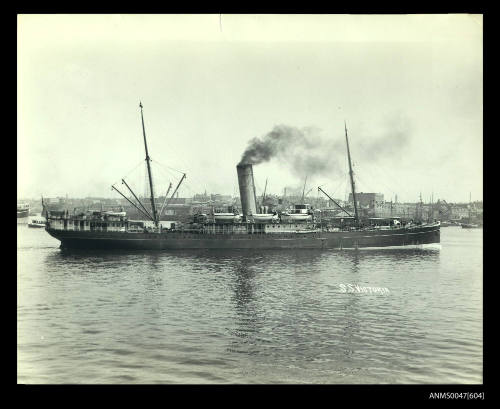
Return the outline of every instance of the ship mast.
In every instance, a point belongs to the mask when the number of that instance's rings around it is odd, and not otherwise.
[[[471,193],[470,191],[469,204],[469,218],[468,223],[471,223],[471,206],[472,208],[471,201]]]
[[[346,124],[344,120],[345,126],[345,130],[346,142],[348,159],[349,169],[350,179],[351,183],[352,193],[354,205],[354,211],[355,211],[354,215],[356,224],[359,224],[358,212],[356,199],[355,190],[355,182],[354,182],[352,166],[350,154]]]
[[[151,204],[153,216],[153,220],[156,228],[158,226],[158,220],[155,203],[152,177],[150,163],[151,160],[148,153],[147,143],[146,138],[144,122],[143,115],[143,107],[141,101],[140,103],[142,124],[144,141],[146,157],[145,159],[146,161],[148,173],[151,198]]]
[[[268,180],[266,177],[265,187],[262,197],[262,206],[264,206],[264,201],[266,197],[267,184]]]
[[[305,191],[307,180],[307,175],[306,175],[304,184],[303,189],[302,195],[301,204],[304,204],[305,202]]]

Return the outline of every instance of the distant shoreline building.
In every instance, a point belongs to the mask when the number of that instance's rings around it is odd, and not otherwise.
[[[482,220],[483,214],[483,201],[478,201],[470,203],[448,203],[444,200],[437,200],[433,204],[420,202],[410,203],[386,202],[382,193],[358,192],[356,196],[359,211],[362,217],[398,217],[408,220],[435,220],[447,221],[452,220],[459,221],[468,219],[470,214],[473,220]],[[168,202],[163,211],[161,221],[172,221],[187,218],[197,213],[224,212],[231,211],[235,208],[241,210],[240,198],[228,195],[214,194],[194,194],[192,198],[172,197]],[[44,197],[45,206],[51,210],[67,210],[71,212],[75,209],[114,211],[126,211],[130,218],[140,220],[145,218],[125,198],[104,198],[94,197],[78,198],[58,197],[52,198]],[[301,203],[302,199],[314,209],[320,209],[326,214],[341,215],[345,214],[335,203],[323,197],[305,197],[294,195],[283,196],[270,194],[263,198],[258,196],[258,204],[266,206],[273,211],[284,211],[292,205]],[[30,214],[42,213],[41,199],[25,199],[25,202],[30,204]],[[337,203],[353,214],[352,192],[346,203],[338,198]],[[161,196],[155,199],[159,209],[165,201],[165,196]],[[139,197],[143,204],[149,209],[149,202],[147,198]]]
[[[357,205],[364,208],[368,208],[373,209],[379,203],[384,203],[384,195],[381,193],[366,193],[360,192],[356,193]],[[349,193],[348,202],[353,204],[353,198],[352,193]]]

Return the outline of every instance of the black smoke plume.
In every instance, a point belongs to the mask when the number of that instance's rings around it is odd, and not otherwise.
[[[257,165],[275,159],[288,166],[296,176],[302,178],[306,176],[311,177],[318,175],[331,175],[341,171],[342,159],[345,159],[345,145],[340,141],[324,137],[318,128],[310,127],[300,129],[285,125],[274,126],[272,131],[260,138],[253,138],[243,154],[239,164],[250,164]]]

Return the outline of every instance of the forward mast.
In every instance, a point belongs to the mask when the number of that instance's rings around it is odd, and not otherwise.
[[[146,136],[143,115],[143,106],[140,101],[141,117],[142,125],[144,141],[146,157],[145,160],[146,160],[149,182],[150,190],[151,198],[150,196],[152,211],[153,215],[152,216],[153,221],[156,228],[158,227],[159,222],[155,204],[153,184],[151,169],[150,162],[151,160],[149,156],[148,151]]]
[[[358,213],[356,198],[355,189],[355,182],[354,182],[352,166],[350,152],[348,139],[346,123],[344,120],[345,126],[345,132],[347,151],[349,168],[350,180],[351,184],[352,192],[354,207],[354,215],[356,224],[359,224],[359,220]]]

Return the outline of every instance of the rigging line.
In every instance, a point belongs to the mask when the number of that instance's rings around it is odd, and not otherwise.
[[[360,180],[362,184],[366,186],[370,191],[375,192],[375,190],[371,187],[373,186],[369,186],[364,180]],[[396,195],[396,193],[389,188],[386,184],[382,182],[386,187],[386,189],[392,193],[394,195]],[[385,198],[385,201],[388,201],[387,198]],[[359,180],[359,177],[358,178]],[[391,199],[392,201],[392,198]]]
[[[174,152],[175,154],[176,160],[182,162],[182,164],[185,168],[186,169],[190,169],[190,165],[192,162],[193,161],[190,162],[186,161],[184,157],[181,153]],[[187,174],[188,173],[187,171],[183,172],[173,168],[172,169],[183,174],[185,173]],[[194,175],[192,175],[189,171],[190,177],[192,179]],[[204,185],[206,184],[200,183],[200,185]],[[162,165],[165,166],[167,165]]]
[[[202,184],[198,182],[197,181],[195,177],[194,179],[192,174],[190,177],[191,181],[191,185],[190,185],[193,190],[194,194],[203,194],[203,192],[207,190],[207,186],[206,184]]]
[[[356,178],[358,182],[361,182],[361,186],[362,185],[368,188],[369,191],[374,191],[372,192],[376,191],[372,189],[372,186],[371,186],[367,183],[361,178],[359,177],[359,173]],[[359,187],[359,183],[358,186],[358,191],[360,190]]]
[[[378,169],[375,170],[378,171],[379,177],[377,178],[378,182],[382,184],[385,188],[393,194],[395,195],[397,194],[389,184],[384,181],[388,178],[381,174],[384,173],[378,166],[374,166]],[[409,192],[405,189],[400,187],[400,192],[403,191],[403,193],[407,194],[408,196]],[[370,168],[371,172],[368,173],[372,174],[377,173],[369,166],[366,168]]]
[[[132,204],[140,211],[144,214],[144,212],[138,207],[143,204],[139,200],[139,204],[135,201],[134,196],[129,193],[128,197],[124,194],[118,191],[114,185],[113,184],[112,189],[116,190],[119,193]]]
[[[389,190],[394,193],[391,187],[384,181],[389,178],[387,176],[377,165],[373,164],[372,163],[373,167],[367,164],[362,164],[361,169],[363,172],[363,168],[367,169],[371,175],[378,173],[379,174],[379,178],[378,178],[385,187]],[[391,175],[391,179],[394,180],[393,175]]]
[[[189,178],[190,180],[195,182],[195,184],[199,185],[199,187],[202,191],[206,184],[207,183],[203,183],[200,179],[199,180],[195,173],[189,173]],[[156,160],[155,162],[160,165],[164,167],[169,168],[175,171],[183,174],[186,173],[186,175],[188,174],[187,172],[182,172],[178,170],[167,166],[163,164]]]
[[[381,174],[387,179],[392,179],[390,180],[394,181],[397,186],[398,189],[403,191],[406,195],[410,193],[402,186],[404,186],[399,180],[394,177],[394,174],[390,174],[385,171],[379,167],[376,163],[372,163],[372,164],[379,172]],[[366,154],[364,155],[369,155],[365,149],[361,146],[359,146],[361,150]],[[363,163],[363,167],[367,165],[367,163]],[[369,167],[371,166],[366,166]]]
[[[171,148],[170,144],[167,144],[167,145],[169,149],[178,160],[182,161],[185,166],[187,162],[185,161],[183,157],[180,153],[176,152],[172,149]],[[182,173],[184,173],[183,171]]]
[[[199,172],[196,172],[192,170],[189,171],[190,179],[200,185],[200,187],[203,187],[207,185],[206,174],[203,174],[203,177],[200,178],[199,176]],[[188,169],[192,169],[189,167],[185,168]],[[203,172],[203,170],[200,171]]]
[[[334,191],[333,189],[332,196],[338,190],[346,184],[346,180],[345,179],[347,178],[348,174],[347,172],[341,172],[338,178],[340,181],[337,185],[337,187]],[[328,189],[328,186],[334,186],[333,184],[331,185],[327,182],[319,186],[320,187],[326,186]]]
[[[193,191],[187,184],[183,184],[183,188],[184,187],[188,190],[190,191],[194,198],[194,195],[197,193]]]
[[[125,179],[128,176],[140,166],[144,161],[144,159],[142,159],[135,167],[124,176],[123,176],[120,178],[114,183],[112,184],[114,185],[121,181],[121,179]]]
[[[366,175],[370,175],[371,177],[374,172],[372,172],[366,173],[362,171],[361,174],[363,175],[363,178],[359,178],[359,171],[358,174],[358,178],[361,182],[364,185],[371,191],[376,192],[373,188],[373,186],[366,182],[366,179],[364,179],[365,174]],[[395,195],[396,194],[392,189],[384,180],[384,178],[380,177],[378,177],[376,181],[376,185],[381,184],[383,185],[385,189]],[[373,179],[370,177],[371,182],[373,183]]]
[[[186,172],[185,171],[186,176],[184,179],[183,185],[181,186],[185,186],[187,182],[188,178],[190,180],[191,184],[191,185],[194,189],[194,185],[198,184],[196,178],[193,174],[189,174]],[[176,174],[175,176],[175,180],[179,180]],[[181,187],[179,190],[180,190],[183,188]],[[184,172],[183,173],[184,175]]]
[[[344,186],[345,182],[341,182],[337,187],[337,188],[332,191],[332,196],[334,196],[339,189],[340,191],[340,188]]]
[[[344,171],[340,178],[339,176],[340,181],[336,188],[332,193],[332,195],[336,193],[340,188],[345,187],[347,190],[348,181],[347,183],[348,172],[346,171],[345,173]]]
[[[160,162],[156,160],[153,160],[150,156],[151,161],[153,162],[153,161],[158,164],[166,168],[168,168],[175,171],[180,173],[182,174],[186,173],[181,171],[180,171],[174,168],[168,167],[170,166],[165,165]]]
[[[366,163],[368,162],[363,162],[361,166],[360,166],[357,164],[356,168],[359,170],[356,173],[358,176],[360,173],[364,175],[367,174],[371,174],[376,173],[371,166]],[[384,179],[385,178],[377,178],[382,181],[381,183],[385,185],[386,188],[388,188],[388,190],[391,190],[389,186],[385,184]],[[365,168],[369,170],[369,172],[364,172]],[[378,172],[380,175],[380,171],[378,168],[379,172]]]
[[[342,181],[341,184],[338,185],[337,188],[332,191],[331,189],[328,189],[328,185],[326,184],[320,185],[319,187],[323,188],[323,186],[327,186],[326,188],[330,191],[332,196],[335,195],[335,194],[340,186],[343,186],[344,183]],[[319,193],[318,196],[319,198]]]
[[[189,174],[189,178],[197,184],[199,185],[199,189],[202,191],[206,189],[207,184],[206,180],[202,178],[202,179],[198,178],[197,173],[195,172],[189,171],[185,171],[187,172],[180,172]],[[191,169],[192,163],[192,159],[191,161],[187,161],[184,156],[180,153],[177,153],[176,156],[177,160],[179,160],[184,165],[186,170],[187,170]]]
[[[162,196],[164,194],[165,190],[165,184],[169,182],[165,182],[165,180],[169,180],[170,178],[164,174],[164,171],[158,167],[155,167],[151,169],[156,173],[155,194],[156,195]]]
[[[182,186],[182,187],[186,187],[193,195],[194,196],[196,194],[200,194],[200,192],[200,191],[193,190],[198,188],[194,186],[193,185],[188,183],[185,181]],[[202,195],[204,193],[202,192],[201,192]],[[178,189],[181,190],[181,189],[182,188]]]
[[[187,188],[188,190],[192,191],[192,190],[189,184],[185,182],[183,185],[183,187]]]
[[[200,190],[202,191],[207,188],[206,187],[207,183],[206,180],[201,180],[198,176],[196,172],[192,172],[188,174],[191,181],[198,185]]]
[[[156,167],[154,171],[158,170],[162,177],[163,177],[169,180],[169,181],[172,179],[177,179],[177,175],[160,167]],[[164,184],[162,180],[160,180],[160,183],[157,183],[157,186],[161,186]]]
[[[166,176],[168,180],[169,178],[169,183],[172,183],[172,180],[177,182],[178,178],[178,175],[171,172],[167,169],[164,168],[168,168],[174,170],[176,169],[170,168],[161,164],[157,161],[155,161],[155,165],[159,165],[160,166],[155,166],[155,169],[159,170],[163,176]],[[162,194],[166,190],[162,188],[161,190]],[[182,178],[185,179],[184,175],[186,174],[184,172]],[[158,185],[163,187],[163,183]],[[178,191],[182,191],[180,187]]]
[[[207,185],[206,181],[202,182],[196,175],[196,173],[191,173],[187,174],[186,172],[186,178],[183,184],[184,185],[187,181],[189,178],[191,188],[196,190],[192,193],[197,194],[202,193],[207,190]]]
[[[190,156],[190,160],[186,160],[185,156],[181,153],[177,153],[176,156],[180,161],[184,165],[185,169],[191,169],[192,163],[193,162],[191,157]],[[200,186],[205,186],[207,182],[203,182],[197,179],[197,178],[193,171],[192,173],[191,171],[189,172],[194,174],[190,176],[192,177],[195,176],[195,179],[193,180],[198,180],[198,183],[200,183]]]
[[[167,177],[161,172],[157,169],[155,170],[156,176],[155,191],[155,195],[156,197],[160,197],[164,196],[165,192],[168,187],[168,185],[172,179]]]

